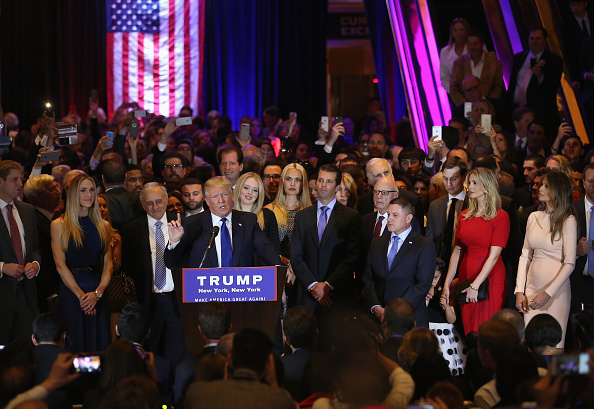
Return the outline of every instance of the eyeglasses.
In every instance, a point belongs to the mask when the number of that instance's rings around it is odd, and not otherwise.
[[[373,195],[377,196],[381,194],[382,196],[386,196],[390,193],[397,193],[397,191],[379,190],[373,190]]]
[[[266,174],[264,176],[265,181],[267,179],[272,179],[277,181],[281,179],[281,175],[277,174],[272,175]]]
[[[170,165],[165,165],[163,166],[164,170],[168,170],[171,171],[173,169],[179,169],[183,168],[183,165],[181,164],[172,164],[174,165],[168,164]]]

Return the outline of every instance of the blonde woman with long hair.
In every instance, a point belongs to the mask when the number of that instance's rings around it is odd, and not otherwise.
[[[254,213],[257,217],[257,221],[260,228],[268,238],[278,253],[280,252],[278,229],[277,221],[273,212],[267,208],[263,208],[264,198],[265,200],[264,186],[260,176],[252,172],[247,172],[238,179],[234,193],[234,209],[242,211]]]
[[[294,225],[294,219],[296,212],[310,206],[311,202],[307,188],[308,182],[306,171],[300,164],[295,163],[291,163],[284,168],[281,175],[281,185],[274,201],[265,207],[274,212],[278,224],[281,255],[285,264],[288,264],[290,259],[290,240]]]
[[[459,277],[459,285],[470,280],[470,284],[464,291],[467,301],[460,306],[465,334],[478,331],[479,324],[490,319],[492,314],[502,308],[506,289],[506,271],[501,256],[501,252],[507,243],[510,227],[508,214],[501,209],[501,199],[498,192],[498,185],[494,172],[485,168],[476,168],[468,174],[466,180],[468,195],[468,208],[460,214],[454,246],[440,302],[444,309],[454,295],[450,293],[450,286],[456,274],[460,258]],[[488,292],[486,300],[478,301],[478,289],[488,278]]]
[[[305,169],[299,164],[295,163],[291,163],[284,168],[281,174],[281,182],[275,201],[265,207],[274,212],[278,225],[280,249],[281,258],[284,264],[289,266],[287,273],[287,284],[285,288],[284,308],[293,306],[293,300],[296,300],[296,294],[295,277],[290,264],[290,242],[294,227],[294,220],[297,212],[310,206],[311,202],[308,187],[308,181]]]
[[[528,219],[524,244],[518,268],[515,291],[516,297],[516,307],[523,313],[526,325],[535,315],[546,313],[552,315],[560,324],[563,330],[563,337],[557,348],[563,348],[571,300],[571,294],[569,278],[574,268],[576,257],[577,229],[576,213],[572,204],[572,190],[570,178],[563,172],[549,172],[544,176],[539,189],[539,211],[532,212]]]
[[[106,350],[110,337],[108,310],[105,305],[106,300],[102,298],[112,274],[111,227],[108,222],[102,219],[97,198],[97,192],[94,180],[84,173],[75,177],[70,185],[66,201],[65,212],[60,218],[53,221],[51,225],[51,243],[56,267],[61,279],[58,295],[59,312],[66,324],[66,329],[72,342],[73,352]]]

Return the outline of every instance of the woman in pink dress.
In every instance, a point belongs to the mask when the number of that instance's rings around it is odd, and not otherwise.
[[[516,307],[523,313],[526,325],[537,314],[548,313],[558,321],[563,330],[563,337],[557,348],[563,348],[569,314],[571,295],[569,277],[575,267],[577,235],[577,222],[572,204],[573,194],[571,181],[565,173],[552,171],[544,175],[539,192],[539,211],[532,212],[528,219],[525,240],[519,263],[515,290],[516,298]]]
[[[506,274],[505,267],[501,258],[501,252],[507,242],[510,228],[508,214],[500,208],[501,204],[501,199],[498,192],[498,185],[494,172],[485,168],[477,168],[468,174],[466,181],[468,192],[469,208],[461,213],[457,228],[454,248],[452,254],[441,300],[441,304],[448,304],[450,297],[449,289],[459,267],[459,284],[472,279],[471,284],[463,291],[466,295],[466,302],[460,306],[465,334],[477,331],[480,324],[490,319],[492,314],[502,308],[506,291]],[[478,289],[486,279],[489,279],[487,300],[478,301]]]

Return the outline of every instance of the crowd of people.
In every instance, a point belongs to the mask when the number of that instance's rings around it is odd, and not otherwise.
[[[411,145],[412,135],[405,118],[391,138],[378,99],[370,100],[366,118],[334,117],[309,134],[291,114],[285,121],[277,107],[266,108],[260,118],[243,117],[234,127],[229,117],[212,110],[204,119],[185,106],[177,117],[191,117],[192,124],[178,126],[175,119],[140,112],[137,103],[125,103],[109,118],[93,98],[85,120],[72,113],[61,121],[77,124],[77,138],[65,144],[58,136],[55,117],[44,114],[29,130],[19,124],[15,112],[3,115],[12,146],[4,146],[0,168],[0,306],[0,404],[8,408],[49,407],[154,408],[170,405],[189,408],[307,407],[340,409],[374,406],[402,409],[412,402],[427,402],[439,409],[518,407],[526,401],[539,408],[590,407],[594,402],[594,376],[553,376],[546,370],[571,351],[585,352],[594,345],[594,226],[594,154],[557,111],[556,96],[564,61],[546,49],[547,31],[541,26],[530,31],[529,50],[516,55],[507,91],[496,54],[486,51],[484,35],[462,19],[452,21],[450,42],[442,52],[442,82],[451,97],[453,117],[429,142],[427,153]],[[226,304],[215,301],[197,305],[203,349],[191,357],[176,295],[182,288],[172,271],[182,268],[272,266],[288,266],[274,338],[234,321]],[[587,59],[573,61],[565,56],[577,89],[587,90],[593,78]],[[100,373],[71,374],[74,359],[100,354]],[[581,35],[591,33],[585,1],[569,2]],[[573,41],[570,20],[564,27],[564,41]],[[480,117],[490,113],[492,126],[486,130]],[[249,136],[233,131],[249,123]],[[47,152],[59,152],[59,160],[46,160]],[[593,352],[588,364],[594,374]]]

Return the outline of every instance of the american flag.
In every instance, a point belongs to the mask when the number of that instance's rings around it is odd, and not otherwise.
[[[204,40],[204,0],[107,0],[107,88],[109,117],[123,103],[136,101],[142,108],[160,115],[169,116],[177,115],[184,105],[189,105],[196,111],[199,107],[200,84],[202,75]]]

